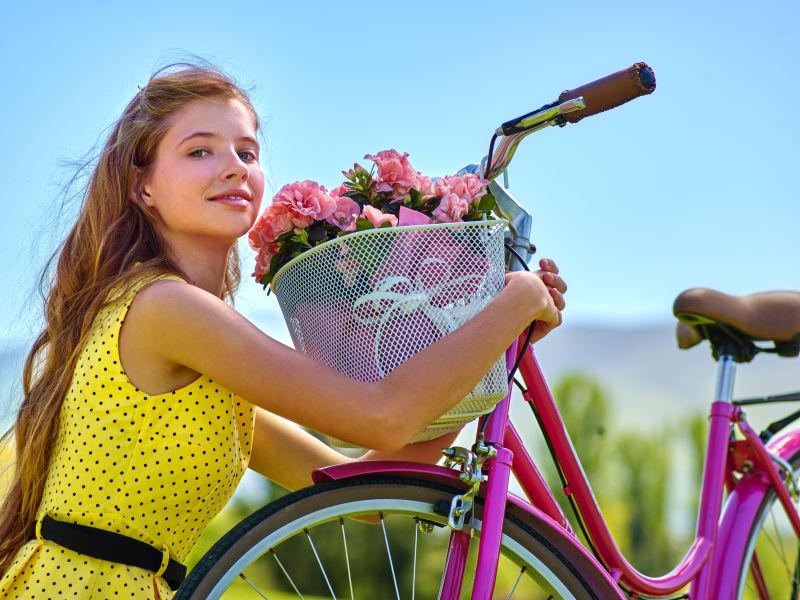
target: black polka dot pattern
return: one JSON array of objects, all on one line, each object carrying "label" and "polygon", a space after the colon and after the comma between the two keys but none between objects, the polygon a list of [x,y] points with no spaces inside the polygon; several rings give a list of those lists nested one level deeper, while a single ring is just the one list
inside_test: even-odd
[{"label": "black polka dot pattern", "polygon": [[[183,562],[208,522],[218,513],[231,496],[247,466],[252,445],[254,406],[204,375],[178,390],[151,396],[137,389],[127,378],[120,364],[117,335],[135,293],[154,278],[141,279],[127,294],[98,313],[78,361],[70,387],[60,413],[59,432],[37,518],[48,514],[54,518],[114,531],[169,550],[171,557]],[[19,599],[37,598],[104,599],[110,598],[167,599],[174,595],[163,579],[145,570],[86,557],[48,541],[33,539],[22,548],[0,582],[0,598]]]}]

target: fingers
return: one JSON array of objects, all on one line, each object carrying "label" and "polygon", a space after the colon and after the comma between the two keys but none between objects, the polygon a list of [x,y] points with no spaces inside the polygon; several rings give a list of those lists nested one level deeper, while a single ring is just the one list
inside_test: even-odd
[{"label": "fingers", "polygon": [[559,312],[564,310],[565,306],[565,300],[563,294],[554,287],[547,288],[548,289],[555,305]]},{"label": "fingers", "polygon": [[549,271],[542,274],[542,279],[545,284],[550,288],[554,288],[562,294],[566,293],[567,289],[567,285],[563,278]]},{"label": "fingers", "polygon": [[558,275],[559,269],[556,263],[551,259],[544,258],[539,261],[540,269],[539,274],[545,284],[549,287],[555,288],[562,294],[566,293],[567,289],[567,285],[563,278]]},{"label": "fingers", "polygon": [[544,258],[539,261],[540,268],[544,271],[556,274],[560,273],[558,267],[553,259]]}]

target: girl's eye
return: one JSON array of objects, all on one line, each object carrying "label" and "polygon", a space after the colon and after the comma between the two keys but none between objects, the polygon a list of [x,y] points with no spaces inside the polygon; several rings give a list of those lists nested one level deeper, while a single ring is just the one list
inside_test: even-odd
[{"label": "girl's eye", "polygon": [[[240,156],[245,155],[242,159],[248,161],[258,161],[257,157],[255,153],[250,151],[242,151],[238,153]],[[208,150],[200,148],[202,149],[193,150],[190,154],[191,157],[201,158],[205,155],[200,155],[197,153],[203,152],[208,153]]]}]

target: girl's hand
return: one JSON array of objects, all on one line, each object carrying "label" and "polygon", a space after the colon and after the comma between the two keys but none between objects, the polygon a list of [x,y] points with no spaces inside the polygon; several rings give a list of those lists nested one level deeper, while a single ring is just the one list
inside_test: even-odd
[{"label": "girl's hand", "polygon": [[514,272],[506,274],[506,284],[526,284],[535,296],[540,297],[543,292],[547,294],[546,308],[535,317],[536,321],[531,341],[536,342],[562,323],[561,311],[565,308],[564,294],[567,289],[566,283],[559,274],[559,269],[554,261],[550,259],[539,260],[540,270],[533,272]]},{"label": "girl's hand", "polygon": [[542,280],[545,284],[558,310],[563,311],[565,307],[565,302],[563,294],[567,292],[567,285],[563,278],[558,275],[559,271],[558,267],[552,259],[543,258],[539,262],[541,269],[535,272]]},{"label": "girl's hand", "polygon": [[561,311],[565,309],[565,302],[564,295],[567,290],[567,285],[563,278],[559,275],[559,269],[555,262],[551,259],[542,258],[539,262],[540,270],[535,272],[545,285],[552,299],[554,305],[557,310],[557,319],[554,321],[536,320],[534,327],[534,331],[530,341],[534,342],[542,338],[562,323]]}]

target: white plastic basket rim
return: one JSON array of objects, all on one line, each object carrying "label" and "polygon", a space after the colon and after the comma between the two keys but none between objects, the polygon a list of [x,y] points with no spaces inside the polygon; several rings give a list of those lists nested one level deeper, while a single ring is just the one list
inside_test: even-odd
[{"label": "white plastic basket rim", "polygon": [[353,232],[324,242],[309,249],[285,264],[276,272],[271,281],[270,286],[274,289],[282,275],[292,266],[304,259],[324,250],[345,240],[352,240],[359,237],[384,234],[389,230],[395,231],[399,230],[404,231],[439,229],[451,229],[469,227],[490,227],[496,225],[508,226],[508,221],[504,219],[493,219],[478,221],[467,221],[451,223],[441,223],[418,225],[383,227]]}]

